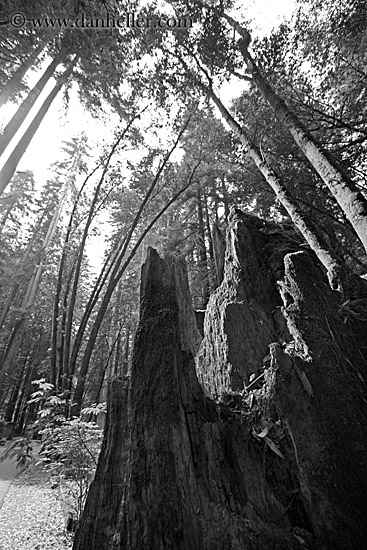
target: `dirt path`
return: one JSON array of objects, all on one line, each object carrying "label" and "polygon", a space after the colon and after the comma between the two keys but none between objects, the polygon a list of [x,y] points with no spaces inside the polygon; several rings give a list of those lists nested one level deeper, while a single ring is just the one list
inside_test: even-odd
[{"label": "dirt path", "polygon": [[72,536],[65,532],[62,509],[57,490],[51,488],[51,474],[42,463],[34,463],[14,480],[6,494],[0,513],[0,550],[71,550],[72,544]]},{"label": "dirt path", "polygon": [[[23,470],[23,468],[16,468],[16,464],[14,460],[8,458],[1,462],[0,463],[0,509],[1,509],[5,496],[10,486],[13,481]],[[36,455],[39,448],[39,442],[33,441],[33,449]],[[0,445],[0,457],[6,449],[6,446]]]},{"label": "dirt path", "polygon": [[[2,462],[0,462],[0,509],[2,505],[5,495],[9,488],[12,482],[15,478],[20,472],[21,470],[16,468],[15,462],[11,459],[7,458]],[[6,449],[6,446],[0,446],[0,457]]]}]

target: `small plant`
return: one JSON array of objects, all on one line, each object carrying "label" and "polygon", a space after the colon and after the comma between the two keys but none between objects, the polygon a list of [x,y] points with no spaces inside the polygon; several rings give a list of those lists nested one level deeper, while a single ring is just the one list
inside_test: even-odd
[{"label": "small plant", "polygon": [[[80,516],[84,506],[90,484],[93,479],[96,467],[102,439],[102,430],[94,423],[86,423],[77,418],[72,420],[65,420],[58,426],[47,427],[41,431],[42,441],[41,459],[47,466],[54,477],[54,488],[58,487],[60,499],[63,503],[68,515],[67,523],[74,527]],[[74,521],[69,521],[71,517]]]},{"label": "small plant", "polygon": [[[40,462],[46,465],[53,477],[53,487],[58,489],[59,498],[63,504],[66,518],[66,525],[69,530],[74,530],[83,509],[90,484],[94,476],[102,439],[102,431],[95,422],[85,422],[78,418],[67,420],[69,403],[63,394],[53,395],[54,387],[43,379],[32,382],[39,387],[30,397],[28,404],[36,403],[39,407],[37,420],[29,427],[26,435],[15,440],[0,457],[0,461],[9,458],[15,459],[18,467],[27,467],[34,459],[32,440],[36,436],[41,439],[41,450],[39,454]],[[98,414],[105,411],[105,404],[97,404],[83,410],[82,414],[97,418]]]},{"label": "small plant", "polygon": [[22,438],[17,438],[4,452],[0,457],[0,462],[1,462],[8,458],[15,460],[17,468],[21,468],[28,467],[33,460],[33,449],[31,441],[27,436]]},{"label": "small plant", "polygon": [[37,420],[29,426],[24,436],[16,438],[12,444],[6,449],[0,457],[0,462],[8,458],[14,459],[18,467],[27,467],[32,463],[34,458],[32,440],[36,438],[42,429],[48,426],[56,425],[60,422],[65,420],[67,409],[67,401],[58,396],[52,394],[54,386],[42,379],[31,382],[39,388],[35,392],[31,394],[28,404],[37,403],[40,408]]}]

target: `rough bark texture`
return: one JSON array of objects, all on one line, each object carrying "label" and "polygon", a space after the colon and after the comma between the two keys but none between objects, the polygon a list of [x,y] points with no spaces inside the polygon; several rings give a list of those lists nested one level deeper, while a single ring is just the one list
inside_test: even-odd
[{"label": "rough bark texture", "polygon": [[280,416],[285,419],[295,450],[301,494],[315,532],[327,548],[354,549],[363,548],[367,539],[367,438],[366,371],[367,323],[358,319],[363,311],[366,320],[366,302],[361,301],[344,308],[338,295],[332,292],[320,275],[319,270],[309,261],[305,252],[299,252],[285,257],[285,276],[281,284],[286,306],[283,310],[295,343],[295,353],[291,355],[285,354],[279,346],[274,352],[274,361],[278,371],[276,389]]},{"label": "rough bark texture", "polygon": [[127,415],[128,379],[115,377],[109,385],[108,406],[108,411],[104,434],[104,439],[95,477],[90,487],[81,525],[79,531],[75,547],[87,549],[117,548],[113,541],[119,538],[118,525],[119,508],[124,491],[127,459]]},{"label": "rough bark texture", "polygon": [[[205,325],[205,337],[198,356],[198,372],[201,381],[215,398],[229,391],[241,391],[247,385],[252,374],[257,374],[262,367],[264,358],[268,353],[269,342],[290,340],[284,319],[280,312],[281,300],[270,265],[272,265],[274,273],[281,274],[284,254],[297,249],[300,243],[299,237],[292,231],[282,233],[277,225],[266,223],[253,216],[246,216],[239,212],[232,210],[227,236],[227,243],[223,282],[211,297],[207,309]],[[265,251],[269,253],[270,263],[266,262]]]},{"label": "rough bark texture", "polygon": [[362,550],[367,539],[366,504],[367,485],[365,371],[367,340],[364,297],[343,304],[339,294],[330,289],[323,269],[312,252],[301,248],[298,236],[290,229],[232,210],[229,222],[223,282],[210,298],[205,319],[204,338],[198,333],[183,264],[162,260],[152,248],[142,269],[140,321],[134,344],[128,399],[119,394],[127,382],[113,381],[108,422],[98,468],[74,544],[74,550],[242,550],[287,549]]},{"label": "rough bark texture", "polygon": [[[141,304],[140,321],[134,345],[128,407],[129,423],[127,442],[111,440],[110,427],[106,432],[96,480],[88,497],[88,501],[74,545],[74,550],[113,549],[145,550],[161,549],[184,550],[207,549],[296,549],[301,547],[295,536],[288,532],[290,525],[285,509],[277,499],[266,480],[263,466],[262,447],[250,433],[245,423],[226,406],[219,406],[205,396],[196,376],[193,354],[200,340],[193,311],[188,301],[187,283],[183,277],[182,266],[173,266],[163,260],[150,248],[142,273]],[[106,506],[103,486],[99,480],[99,471],[107,471],[105,450],[114,447],[110,452],[118,461],[122,447],[128,445],[128,459],[125,470],[126,482],[124,493],[114,488],[109,476],[110,497],[113,503],[120,497],[119,511],[105,523],[106,512],[99,513]],[[108,537],[100,534],[101,530],[112,535]],[[118,424],[120,420],[116,417],[112,423]]]},{"label": "rough bark texture", "polygon": [[[326,548],[355,549],[362,548],[367,537],[367,509],[366,396],[367,302],[365,296],[344,302],[340,295],[330,289],[323,271],[310,250],[288,253],[296,244],[293,236],[257,219],[237,211],[232,211],[227,236],[226,262],[223,282],[210,299],[207,310],[203,341],[198,357],[198,372],[207,390],[217,398],[241,390],[250,371],[258,373],[262,370],[261,363],[269,343],[271,364],[265,363],[264,380],[275,373],[267,393],[274,409],[292,442],[300,498],[317,539]],[[279,293],[274,292],[276,279],[284,307],[279,309]],[[291,338],[282,325],[283,317],[287,322]]]}]

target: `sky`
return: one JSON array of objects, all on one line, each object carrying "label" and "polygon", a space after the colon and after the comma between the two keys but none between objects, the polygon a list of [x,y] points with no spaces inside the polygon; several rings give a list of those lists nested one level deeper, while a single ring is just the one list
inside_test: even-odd
[{"label": "sky", "polygon": [[[29,169],[34,172],[36,179],[41,186],[49,175],[49,166],[58,159],[62,142],[76,136],[84,130],[92,142],[97,143],[101,141],[107,143],[111,141],[117,120],[110,119],[99,121],[95,119],[80,106],[76,89],[72,88],[70,94],[70,99],[67,110],[61,92],[54,102],[22,159],[17,169],[22,170]],[[295,0],[247,0],[246,7],[249,15],[253,20],[256,31],[259,36],[264,36],[270,33],[273,27],[278,26],[284,18],[290,18],[295,6]],[[242,88],[242,83],[237,81],[237,88],[232,82],[223,87],[220,91],[222,100],[228,104],[233,97],[239,94]],[[6,123],[15,111],[16,105],[9,104],[0,109],[0,129]],[[29,117],[29,121],[49,90],[53,83],[51,82],[39,99]],[[37,80],[38,75],[32,73],[28,78],[30,87]],[[238,3],[243,6],[243,2]]]},{"label": "sky", "polygon": [[[105,115],[103,120],[94,119],[82,106],[79,100],[76,87],[72,86],[69,93],[69,100],[67,108],[61,91],[50,108],[36,134],[19,164],[17,170],[22,171],[28,169],[33,171],[37,187],[41,188],[48,178],[52,177],[51,165],[60,158],[60,150],[63,141],[67,141],[85,131],[88,137],[88,143],[93,149],[96,159],[104,144],[112,143],[114,130],[119,122],[115,115]],[[246,12],[252,20],[253,32],[260,37],[267,35],[285,19],[289,19],[295,8],[295,0],[247,0],[246,5]],[[242,81],[232,80],[220,89],[220,95],[223,102],[229,106],[231,100],[240,94],[244,85]],[[50,81],[41,95],[21,128],[19,134],[23,132],[54,83]],[[13,104],[8,104],[0,108],[0,129],[6,124],[16,110],[17,106]],[[28,84],[31,88],[40,76],[34,72],[27,75]],[[5,161],[12,148],[12,143],[16,142],[18,136],[16,136],[0,162],[0,168]],[[238,4],[242,10],[244,3],[239,0]],[[234,9],[233,16],[240,13]]]}]

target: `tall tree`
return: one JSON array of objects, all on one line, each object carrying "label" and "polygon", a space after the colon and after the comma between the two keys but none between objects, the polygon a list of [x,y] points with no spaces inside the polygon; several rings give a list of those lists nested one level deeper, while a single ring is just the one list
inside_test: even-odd
[{"label": "tall tree", "polygon": [[250,39],[249,32],[228,16],[224,16],[242,37],[239,42],[239,47],[246,63],[247,68],[254,82],[281,122],[289,131],[299,147],[320,175],[336,199],[351,223],[367,251],[367,200],[356,188],[351,179],[347,180],[338,168],[325,153],[320,146],[304,127],[298,118],[275,92],[262,75],[248,50]]},{"label": "tall tree", "polygon": [[34,118],[5,163],[0,171],[0,194],[2,194],[11,180],[19,162],[25,152],[33,137],[47,113],[55,98],[72,73],[77,62],[77,56],[71,61],[64,73],[58,77],[56,83],[42,104]]},{"label": "tall tree", "polygon": [[4,105],[7,102],[13,98],[19,90],[22,81],[25,75],[29,69],[33,66],[37,59],[45,48],[45,43],[41,41],[41,42],[34,47],[24,61],[22,61],[18,68],[13,72],[5,84],[1,87],[0,92],[0,106]]},{"label": "tall tree", "polygon": [[5,127],[0,137],[0,157],[16,133],[20,128],[36,101],[50,79],[55,73],[58,66],[62,60],[63,53],[61,52],[55,56],[55,57],[49,65],[33,88],[21,103],[16,112]]}]

